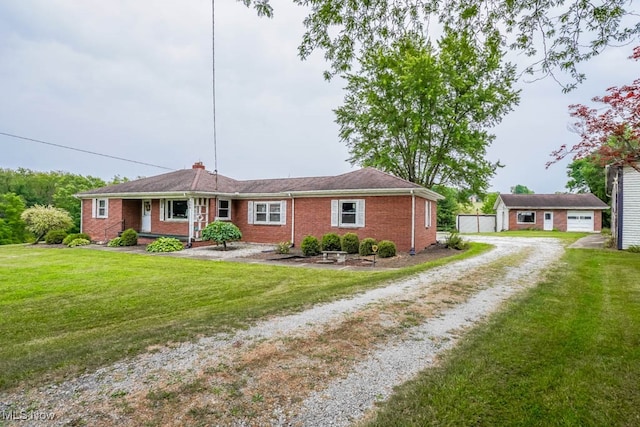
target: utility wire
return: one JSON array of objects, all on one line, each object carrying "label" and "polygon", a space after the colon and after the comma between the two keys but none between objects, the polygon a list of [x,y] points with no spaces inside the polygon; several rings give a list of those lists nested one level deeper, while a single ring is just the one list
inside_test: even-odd
[{"label": "utility wire", "polygon": [[108,158],[119,160],[132,163],[143,165],[171,171],[175,170],[175,169],[163,166],[148,163],[125,158],[110,155],[87,150],[77,148],[35,139],[16,135],[3,132],[0,131],[0,135],[2,135],[13,138],[29,141],[47,145],[66,149],[85,153]]}]

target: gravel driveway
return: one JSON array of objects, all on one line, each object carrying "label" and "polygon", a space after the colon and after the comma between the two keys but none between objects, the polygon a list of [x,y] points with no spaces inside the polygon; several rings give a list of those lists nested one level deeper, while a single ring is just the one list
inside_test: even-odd
[{"label": "gravel driveway", "polygon": [[204,338],[197,342],[152,349],[147,353],[68,381],[14,394],[0,394],[0,411],[37,411],[55,414],[55,421],[20,421],[18,425],[195,425],[242,425],[347,426],[367,415],[376,401],[384,400],[392,393],[393,387],[406,381],[433,364],[440,352],[453,346],[464,332],[492,312],[515,293],[537,283],[541,276],[564,252],[563,244],[555,239],[487,237],[473,237],[472,240],[494,244],[496,249],[474,258],[449,264],[349,298],[317,306],[300,313],[264,320],[246,331]]}]

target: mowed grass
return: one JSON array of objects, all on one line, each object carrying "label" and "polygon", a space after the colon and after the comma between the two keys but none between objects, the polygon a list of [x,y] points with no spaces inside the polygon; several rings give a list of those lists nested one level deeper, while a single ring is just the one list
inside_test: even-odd
[{"label": "mowed grass", "polygon": [[399,271],[371,272],[356,272],[234,263],[67,248],[41,248],[30,246],[0,246],[0,390],[22,385],[57,381],[144,351],[150,346],[192,340],[201,336],[243,327],[259,318],[301,309],[315,303],[331,300],[381,285],[384,281],[404,276],[455,260],[475,255],[488,249],[490,245],[474,244],[468,252]]},{"label": "mowed grass", "polygon": [[459,426],[530,425],[600,426],[611,425],[640,425],[640,255],[615,251],[568,249],[561,265],[551,272],[544,282],[491,318],[488,323],[474,330],[446,355],[440,366],[423,372],[417,379],[400,387],[396,395],[383,405],[377,417],[368,426],[402,426],[451,425]]}]

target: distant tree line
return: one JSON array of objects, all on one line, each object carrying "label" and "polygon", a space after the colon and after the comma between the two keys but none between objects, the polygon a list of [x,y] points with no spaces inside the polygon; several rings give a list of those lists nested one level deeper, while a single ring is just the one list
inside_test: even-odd
[{"label": "distant tree line", "polygon": [[24,243],[35,238],[25,228],[25,224],[20,217],[24,210],[37,205],[46,206],[50,205],[67,211],[73,220],[73,224],[69,232],[78,232],[80,228],[81,203],[73,194],[107,185],[126,181],[129,179],[116,176],[108,183],[99,177],[85,176],[59,171],[41,172],[23,168],[19,168],[16,170],[0,168],[0,244]]}]

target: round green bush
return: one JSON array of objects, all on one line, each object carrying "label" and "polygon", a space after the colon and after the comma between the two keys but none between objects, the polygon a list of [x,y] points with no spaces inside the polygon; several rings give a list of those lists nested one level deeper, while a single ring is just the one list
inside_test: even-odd
[{"label": "round green bush", "polygon": [[90,240],[81,238],[77,238],[69,242],[68,246],[70,247],[74,247],[88,245],[90,244]]},{"label": "round green bush", "polygon": [[396,244],[391,241],[385,240],[383,240],[378,243],[378,251],[377,253],[380,258],[387,258],[392,257],[396,255]]},{"label": "round green bush", "polygon": [[124,246],[121,237],[117,237],[115,238],[110,240],[107,245],[109,247],[117,247]]},{"label": "round green bush", "polygon": [[301,248],[303,255],[308,256],[314,256],[320,254],[321,250],[320,249],[320,244],[317,238],[313,236],[309,235],[304,237],[301,244]]},{"label": "round green bush", "polygon": [[335,233],[328,233],[322,236],[322,240],[321,247],[323,251],[341,251],[341,240],[339,235]]},{"label": "round green bush", "polygon": [[354,233],[347,233],[342,237],[341,246],[342,250],[350,254],[355,254],[359,252],[359,246],[360,244],[358,235]]},{"label": "round green bush", "polygon": [[227,247],[227,242],[237,241],[242,239],[242,234],[239,228],[234,224],[230,222],[222,221],[217,220],[207,225],[202,231],[202,240],[209,241],[213,241],[218,244],[222,243],[225,251]]},{"label": "round green bush", "polygon": [[133,246],[137,245],[138,235],[138,234],[134,229],[130,228],[129,228],[122,233],[120,237],[122,242],[123,247],[124,246]]},{"label": "round green bush", "polygon": [[45,243],[48,244],[61,244],[67,235],[67,232],[63,230],[50,230],[45,236]]},{"label": "round green bush", "polygon": [[69,246],[69,245],[73,240],[78,239],[84,239],[90,241],[91,241],[91,239],[89,235],[85,233],[74,233],[67,235],[62,242],[65,245]]},{"label": "round green bush", "polygon": [[148,245],[147,244],[146,250],[149,252],[168,252],[179,251],[185,249],[181,241],[175,238],[165,237],[161,237]]},{"label": "round green bush", "polygon": [[360,242],[359,249],[359,254],[362,256],[372,255],[373,253],[372,246],[376,244],[376,240],[372,238],[365,238]]}]

